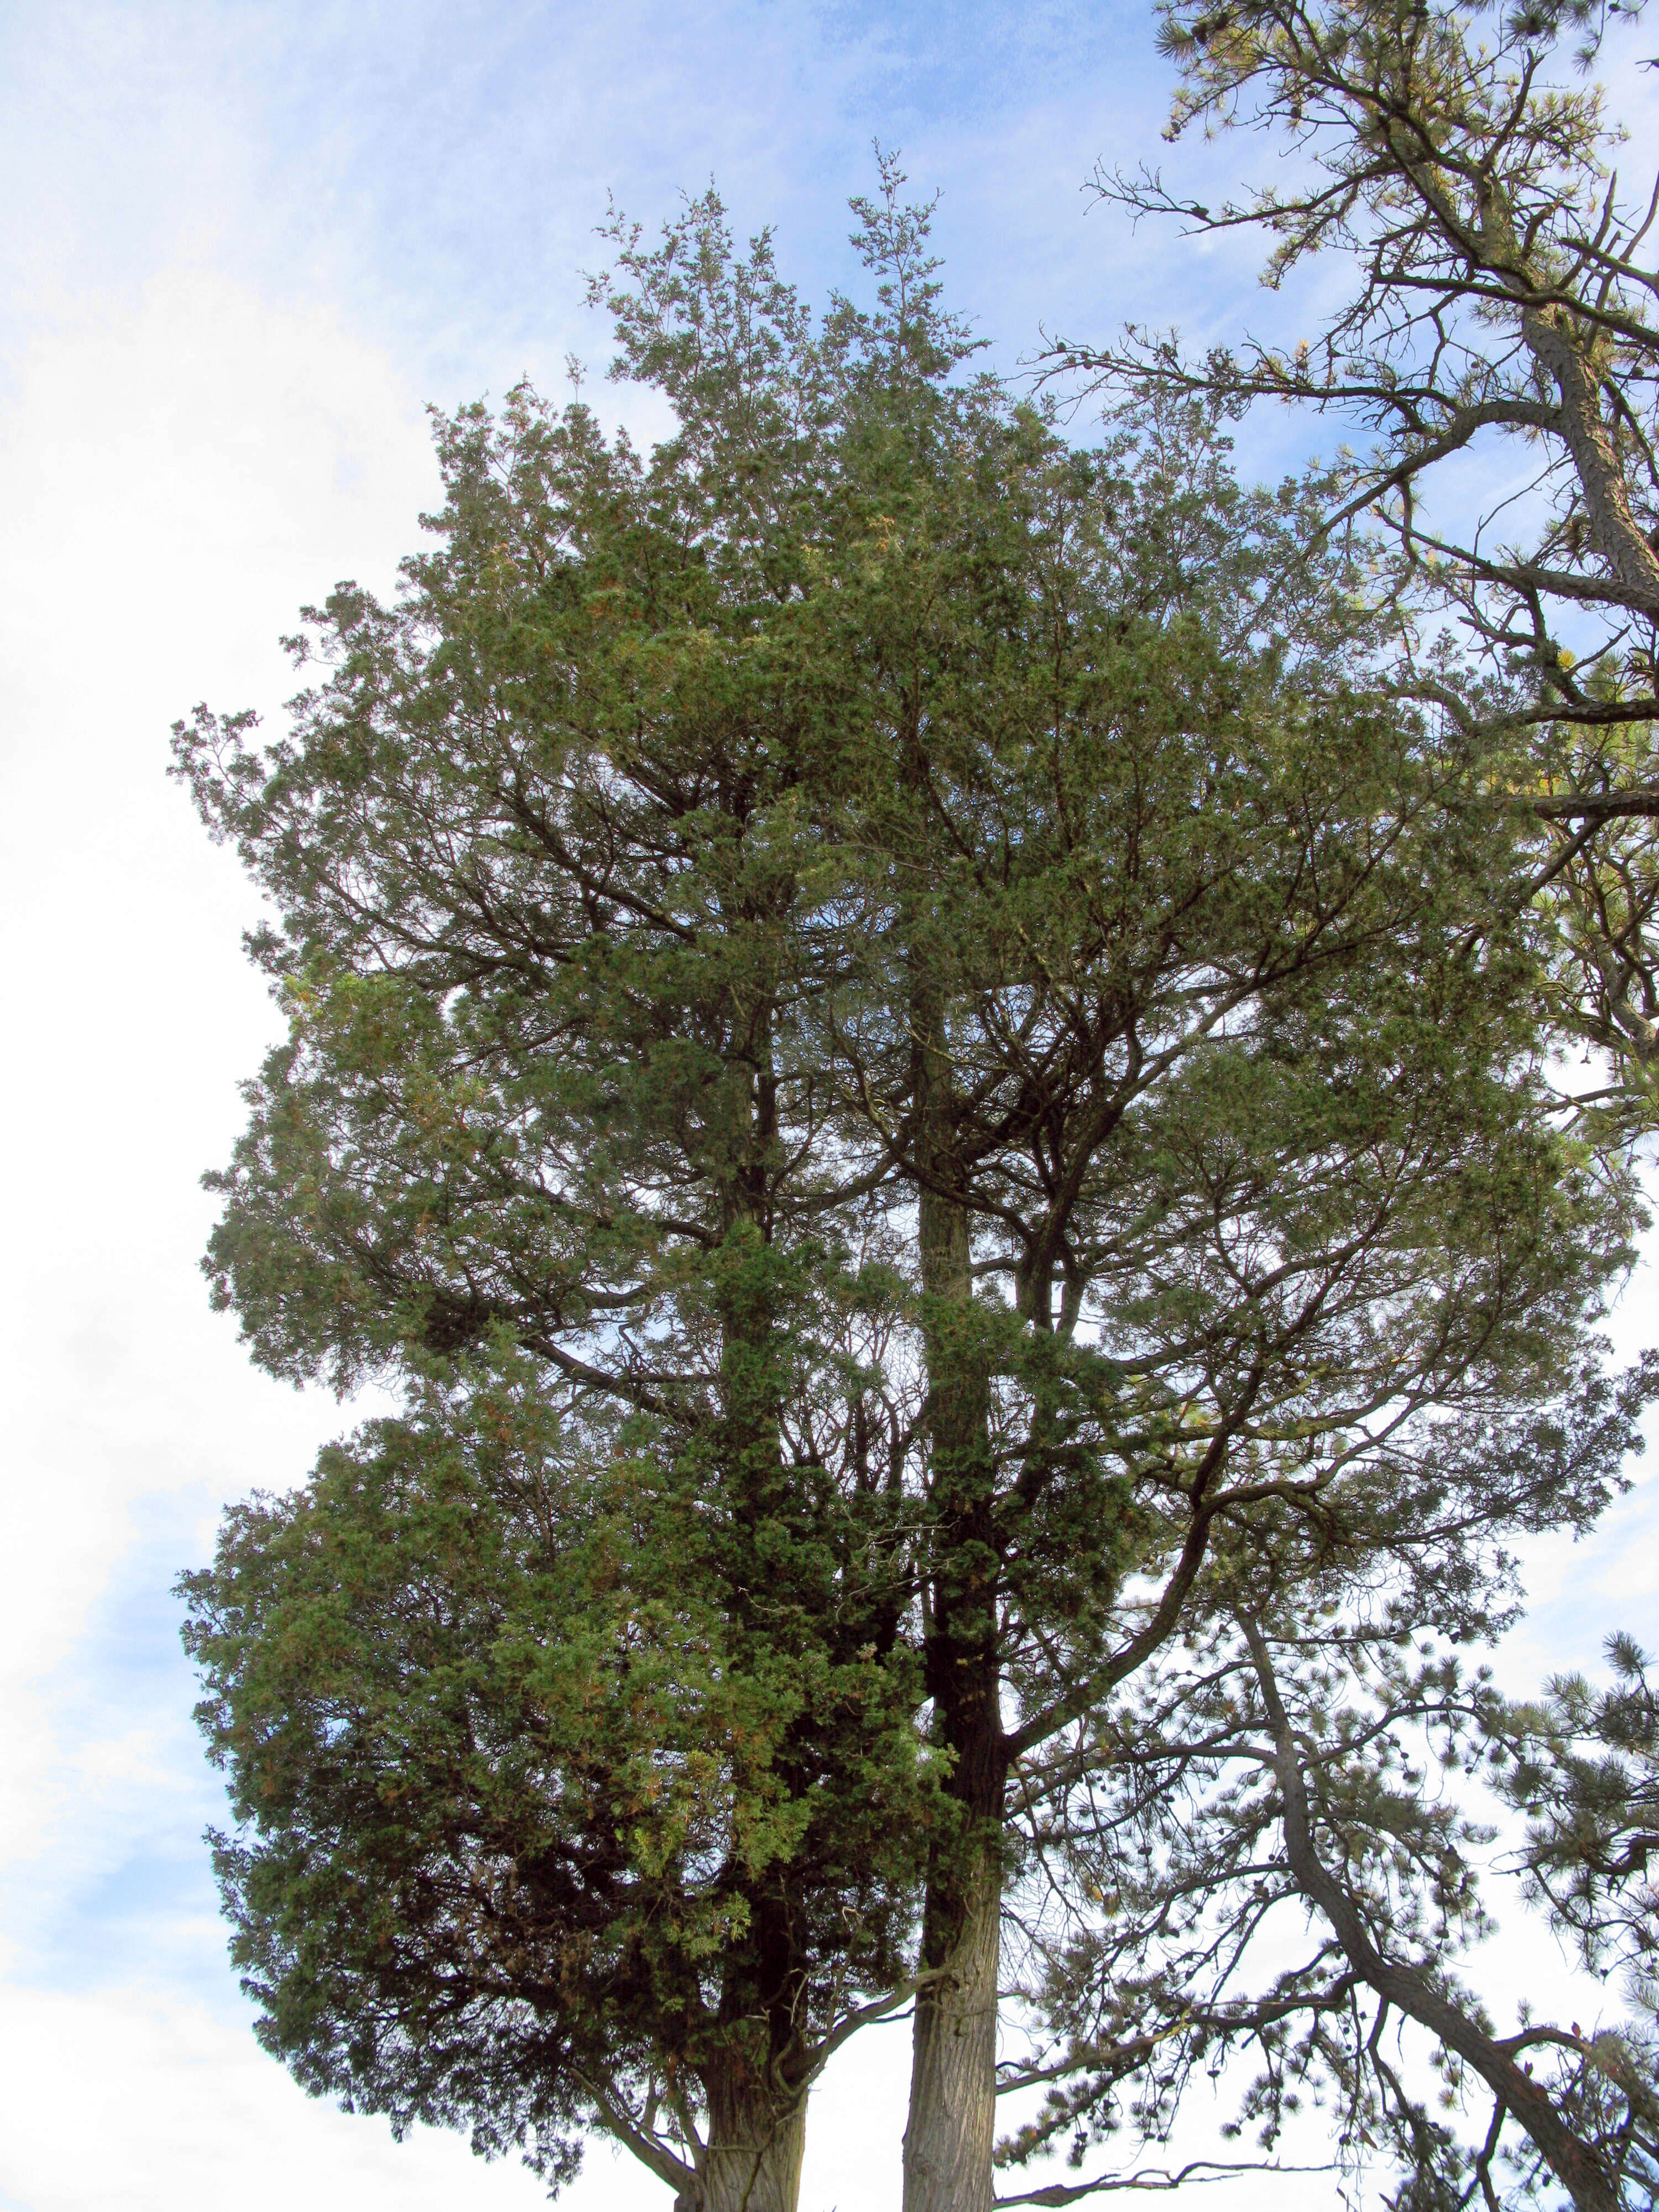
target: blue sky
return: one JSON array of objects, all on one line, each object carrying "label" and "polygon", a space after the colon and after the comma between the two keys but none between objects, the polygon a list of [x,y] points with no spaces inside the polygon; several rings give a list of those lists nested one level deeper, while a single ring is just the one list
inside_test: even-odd
[{"label": "blue sky", "polygon": [[[386,586],[434,487],[422,409],[503,392],[523,373],[557,393],[568,353],[602,367],[608,334],[581,305],[607,193],[649,225],[714,175],[741,228],[775,223],[781,264],[814,297],[855,279],[844,201],[872,180],[872,137],[902,148],[915,191],[942,191],[935,234],[952,292],[1010,370],[1048,326],[1103,337],[1132,316],[1217,337],[1264,313],[1251,255],[1128,228],[1080,189],[1094,163],[1164,158],[1211,192],[1276,158],[1260,143],[1160,148],[1168,87],[1146,7],[765,5],[281,4],[13,0],[0,33],[0,872],[14,1054],[0,1099],[10,1180],[3,1310],[6,1468],[0,1543],[0,2212],[208,2212],[291,2205],[458,2212],[541,2202],[533,2183],[434,2136],[394,2147],[381,2125],[308,2104],[255,2046],[227,1966],[199,1834],[219,1802],[192,1732],[171,1577],[204,1555],[227,1498],[295,1480],[347,1413],[254,1376],[195,1271],[210,1212],[196,1178],[227,1152],[272,1014],[237,949],[252,899],[163,777],[167,725],[199,698],[276,714],[289,684],[277,642],[298,605],[347,574]],[[902,2028],[850,2051],[815,2108],[803,2212],[895,2205],[906,2057]],[[1609,1615],[1652,1635],[1651,1507],[1638,1491],[1590,1546],[1539,1553],[1523,1669],[1586,1656],[1583,1626]],[[569,2201],[580,2209],[666,2204],[661,2191],[599,2153]],[[1250,459],[1276,467],[1304,434],[1282,416],[1251,428]],[[1283,2181],[1236,2187],[1230,2212],[1300,2203]],[[1653,1334],[1644,1280],[1619,1317],[1628,1342]],[[602,387],[592,396],[648,434],[650,407]]]},{"label": "blue sky", "polygon": [[1136,252],[1107,218],[1086,223],[1079,183],[1097,154],[1146,148],[1164,97],[1145,15],[1130,9],[1003,6],[622,5],[607,12],[519,4],[391,7],[374,0],[360,8],[204,5],[42,8],[15,18],[7,121],[9,203],[29,211],[6,248],[26,300],[58,309],[129,303],[162,268],[222,268],[287,305],[333,301],[441,399],[594,349],[572,272],[593,260],[592,230],[609,191],[647,219],[715,175],[741,224],[775,222],[789,262],[810,285],[848,274],[842,203],[869,180],[871,137],[902,145],[916,181],[945,191],[939,234],[964,299],[979,306],[988,333],[1018,347],[1060,309],[1093,324],[1148,291],[1162,245]]}]

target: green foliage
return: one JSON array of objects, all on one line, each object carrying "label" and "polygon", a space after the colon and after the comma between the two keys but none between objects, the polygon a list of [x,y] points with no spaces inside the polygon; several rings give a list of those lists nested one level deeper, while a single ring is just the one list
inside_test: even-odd
[{"label": "green foliage", "polygon": [[[687,218],[718,274],[719,365],[664,363],[690,427],[646,466],[574,406],[557,419],[521,392],[498,427],[475,409],[439,428],[449,501],[395,608],[343,586],[298,648],[327,673],[295,706],[292,736],[259,754],[244,718],[180,730],[180,764],[215,834],[234,837],[281,917],[254,945],[290,1015],[290,1036],[257,1082],[208,1264],[261,1361],[281,1374],[399,1375],[425,1410],[413,1441],[389,1430],[368,1440],[353,1464],[410,1454],[434,1471],[467,1457],[508,1378],[536,1444],[516,1481],[552,1486],[548,1557],[532,1568],[500,1524],[501,1494],[479,1505],[477,1603],[458,1607],[448,1658],[459,1668],[494,1610],[513,1626],[479,1689],[505,1741],[519,1703],[616,1638],[605,1591],[641,1645],[593,1742],[551,1733],[547,1774],[503,1799],[487,1848],[512,1868],[546,1859],[550,1833],[599,1887],[549,1906],[532,1938],[478,1923],[467,1941],[491,1966],[434,2041],[427,1985],[450,1936],[393,1856],[360,1880],[359,1853],[381,1848],[365,1801],[335,1799],[325,1820],[267,1802],[247,1720],[263,1704],[264,1656],[298,1599],[281,1510],[250,1520],[196,1599],[203,1623],[238,1611],[246,1574],[275,1578],[247,1641],[198,1640],[253,1838],[222,1858],[273,2039],[304,2078],[393,2111],[469,2117],[486,2148],[542,2127],[599,2120],[677,2185],[704,2179],[699,2116],[742,2093],[782,2126],[860,1997],[891,1994],[933,1784],[914,1729],[915,1668],[899,1637],[902,1409],[882,1388],[897,1285],[882,1222],[827,1139],[823,1079],[799,1043],[823,960],[809,923],[823,873],[819,809],[842,770],[834,673],[801,652],[792,610],[801,532],[774,501],[801,480],[797,426],[757,400],[794,325],[762,245],[735,265],[708,204]],[[474,1819],[452,1762],[422,1758],[419,1732],[398,1787],[418,1801],[446,1885],[465,1884]],[[423,1683],[429,1671],[355,1589],[331,1600],[355,1633]],[[340,1915],[337,1974],[317,1983],[315,1931],[325,1899],[289,1881],[294,1862],[315,1869]],[[385,1559],[388,1593],[422,1582],[428,1522],[418,1512]],[[556,1760],[603,1769],[596,1842]],[[386,1913],[404,1929],[404,1972],[373,1978]],[[592,1975],[545,1969],[574,1942],[595,1944]],[[509,2063],[490,2007],[531,2023]],[[618,1554],[615,1486],[643,1516]],[[692,435],[702,405],[720,414],[721,438]],[[681,233],[652,266],[678,274]],[[732,438],[757,457],[740,484]]]},{"label": "green foliage", "polygon": [[1528,897],[1536,857],[1488,793],[1497,759],[1478,718],[1426,713],[1377,676],[1380,628],[1339,556],[1303,555],[1321,484],[1242,491],[1216,412],[1188,401],[1132,410],[1091,453],[979,376],[890,162],[857,234],[877,297],[812,323],[760,238],[738,253],[713,195],[690,204],[653,248],[618,219],[616,271],[594,282],[617,322],[620,369],[669,398],[677,431],[648,457],[527,392],[436,424],[447,498],[392,605],[342,585],[295,647],[314,678],[276,743],[204,709],[179,734],[179,772],[276,908],[253,943],[290,1025],[254,1084],[207,1266],[260,1363],[279,1375],[396,1382],[409,1410],[325,1455],[307,1489],[232,1515],[216,1567],[185,1582],[209,1732],[242,1826],[217,1846],[238,1953],[273,2047],[315,2089],[520,2145],[556,2180],[587,2124],[607,2127],[690,2200],[708,2184],[711,2118],[746,2100],[758,2154],[860,2017],[940,1999],[965,1898],[1026,1880],[1170,1638],[1201,1646],[1262,1591],[1483,1632],[1510,1606],[1512,1532],[1589,1520],[1609,1492],[1647,1377],[1615,1400],[1591,1334],[1641,1216],[1629,1174],[1561,1132],[1548,1084],[1551,938]]},{"label": "green foliage", "polygon": [[1504,1797],[1529,1816],[1523,1859],[1532,1894],[1558,1927],[1571,1934],[1587,1968],[1605,1976],[1614,1966],[1628,1970],[1636,2002],[1648,2013],[1659,2012],[1653,1960],[1659,1945],[1659,1899],[1649,1877],[1649,1856],[1659,1845],[1659,1701],[1648,1674],[1650,1660],[1632,1637],[1610,1635],[1605,1648],[1614,1676],[1611,1686],[1597,1691],[1582,1674],[1556,1677],[1538,1703],[1501,1707],[1492,1719],[1492,1756],[1503,1761],[1498,1778]]},{"label": "green foliage", "polygon": [[[740,1528],[702,1466],[673,1460],[641,1423],[585,1424],[550,1411],[533,1364],[502,1348],[496,1376],[431,1380],[403,1419],[380,1421],[324,1454],[308,1486],[232,1510],[213,1567],[185,1578],[188,1645],[210,1690],[198,1715],[230,1784],[239,1832],[216,1838],[216,1860],[246,1990],[262,2006],[261,2039],[311,2088],[394,2118],[469,2125],[485,2150],[528,2140],[531,2161],[556,2181],[574,2165],[573,2131],[594,2112],[696,2100],[696,2081],[742,2052],[762,2076],[769,2060],[764,2021],[731,2017],[732,1986],[765,1986],[775,1905],[793,1905],[805,1984],[802,2038],[832,2031],[848,1990],[899,1978],[910,1838],[927,1825],[930,1782],[911,1723],[910,1661],[788,1605],[801,1534],[778,1519]],[[777,1601],[740,1605],[732,1578],[760,1570]]]}]

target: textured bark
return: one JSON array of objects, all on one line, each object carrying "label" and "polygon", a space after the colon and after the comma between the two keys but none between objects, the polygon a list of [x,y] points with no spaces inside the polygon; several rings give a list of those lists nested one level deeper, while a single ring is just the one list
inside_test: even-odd
[{"label": "textured bark", "polygon": [[1596,379],[1557,309],[1528,308],[1521,315],[1522,332],[1530,352],[1555,383],[1559,395],[1559,426],[1573,460],[1584,499],[1591,543],[1607,565],[1622,604],[1659,623],[1659,559],[1632,513],[1627,484],[1603,412]]},{"label": "textured bark", "polygon": [[743,2085],[729,2075],[708,2083],[708,2141],[696,2181],[676,2200],[677,2212],[795,2212],[799,2197],[805,2136],[805,2100],[804,2094],[793,2106],[780,2112],[757,2085]]},{"label": "textured bark", "polygon": [[997,1990],[1000,1923],[1000,1870],[995,1851],[983,1853],[966,1883],[936,1883],[929,1889],[922,1965],[944,1966],[946,1977],[919,1994],[915,2015],[910,2108],[903,2146],[903,2212],[988,2212],[994,2201],[992,2156],[994,2133]]},{"label": "textured bark", "polygon": [[1619,2212],[1619,2193],[1599,2158],[1563,2122],[1546,2089],[1458,2006],[1445,1996],[1417,1969],[1383,1958],[1352,1899],[1322,1863],[1315,1844],[1299,1753],[1277,1687],[1266,1643],[1254,1620],[1242,1620],[1273,1731],[1287,1858],[1299,1888],[1328,1920],[1352,1966],[1386,2002],[1426,2027],[1480,2075],[1524,2129],[1580,2212]]},{"label": "textured bark", "polygon": [[[995,2117],[995,2063],[1001,1891],[1000,1846],[1006,1761],[1000,1723],[988,1383],[965,1343],[951,1343],[948,1316],[931,1347],[939,1558],[932,1587],[933,1622],[927,1657],[937,1738],[954,1757],[948,1790],[956,1802],[957,1826],[938,1842],[930,1862],[921,1964],[927,1976],[915,2003],[910,2105],[904,2142],[904,2212],[988,2212],[994,2200],[992,2156]],[[948,1209],[928,1205],[923,1212],[944,1232],[930,1248],[924,1229],[924,1279],[958,1268],[965,1304],[968,1276],[965,1216],[951,1221]]]},{"label": "textured bark", "polygon": [[[1607,566],[1616,601],[1654,621],[1659,621],[1659,557],[1632,513],[1628,484],[1604,413],[1599,378],[1563,308],[1537,296],[1550,288],[1536,280],[1518,238],[1516,214],[1505,194],[1490,186],[1481,206],[1472,259],[1490,269],[1516,298],[1523,340],[1534,360],[1555,386],[1559,398],[1553,424],[1569,450],[1583,497],[1590,542]],[[1455,240],[1462,231],[1454,214],[1449,216],[1427,173],[1413,166],[1413,181]]]}]

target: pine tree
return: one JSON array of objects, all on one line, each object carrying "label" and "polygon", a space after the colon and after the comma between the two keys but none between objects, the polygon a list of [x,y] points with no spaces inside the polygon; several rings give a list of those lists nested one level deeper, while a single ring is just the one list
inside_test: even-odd
[{"label": "pine tree", "polygon": [[[1195,2088],[1252,2053],[1259,2063],[1224,2133],[1256,2125],[1258,2160],[1306,2154],[1308,2106],[1328,2106],[1329,2149],[1356,2191],[1382,2161],[1398,2170],[1401,2203],[1419,2207],[1550,2202],[1553,2187],[1588,2212],[1649,2205],[1659,2173],[1653,2037],[1639,1962],[1651,1942],[1651,1903],[1639,1875],[1649,1727],[1639,1656],[1616,1638],[1624,1680],[1600,1700],[1577,1678],[1553,1686],[1545,1705],[1510,1705],[1455,1647],[1490,1630],[1469,1594],[1508,1583],[1510,1618],[1519,1609],[1513,1574],[1423,1575],[1444,1531],[1424,1528],[1417,1553],[1376,1559],[1362,1596],[1339,1571],[1295,1577],[1264,1550],[1241,1562],[1210,1615],[1170,1648],[1046,1802],[1030,1804],[1030,1846],[1049,1876],[1028,1967],[1054,2039],[1030,2080],[1048,2083],[1047,2109],[1004,2147],[1015,2165],[1065,2141],[1073,2166],[1121,2130],[1164,2141]],[[1637,1964],[1638,2019],[1581,2025],[1523,2002],[1518,2027],[1501,2033],[1480,1993],[1480,1957],[1459,1956],[1494,1930],[1479,1879],[1498,1855],[1482,1781],[1534,1816],[1524,1853],[1540,1902],[1601,1972],[1618,1960]],[[1593,1515],[1638,1437],[1632,1425],[1648,1382],[1634,1374],[1617,1394],[1589,1377],[1565,1420],[1540,1423],[1510,1443],[1556,1489],[1548,1519]]]},{"label": "pine tree", "polygon": [[[1175,216],[1189,234],[1261,235],[1270,246],[1262,281],[1273,290],[1316,256],[1333,270],[1337,303],[1319,328],[1292,344],[1247,342],[1190,358],[1170,335],[1130,328],[1115,344],[1056,346],[1053,364],[1118,390],[1204,397],[1230,410],[1273,398],[1362,434],[1337,453],[1310,538],[1344,544],[1358,587],[1392,611],[1391,678],[1398,689],[1513,738],[1492,760],[1487,796],[1530,823],[1535,864],[1527,895],[1547,900],[1559,939],[1553,981],[1559,1013],[1614,1071],[1617,1086],[1602,1102],[1621,1128],[1653,1124],[1659,969],[1651,936],[1659,902],[1653,726],[1659,698],[1659,337],[1651,246],[1656,200],[1640,167],[1632,192],[1606,92],[1582,74],[1619,52],[1614,30],[1640,7],[1418,5],[1395,0],[1230,0],[1159,6],[1160,45],[1180,70],[1168,129],[1281,131],[1298,161],[1291,184],[1251,188],[1213,208],[1167,189],[1156,171],[1096,173],[1099,192],[1134,216]],[[1482,690],[1443,680],[1449,617],[1459,659],[1472,647],[1488,672]]]}]

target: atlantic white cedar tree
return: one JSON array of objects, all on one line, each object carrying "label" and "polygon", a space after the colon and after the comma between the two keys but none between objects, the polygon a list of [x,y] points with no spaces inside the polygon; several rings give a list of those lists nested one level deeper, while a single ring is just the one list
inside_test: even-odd
[{"label": "atlantic white cedar tree", "polygon": [[256,943],[292,1026],[253,1086],[208,1267],[262,1363],[280,1374],[401,1379],[410,1413],[325,1458],[307,1492],[232,1519],[216,1567],[188,1583],[210,1728],[244,1825],[219,1862],[267,2038],[314,2087],[520,2142],[556,2178],[584,2124],[606,2126],[705,2212],[793,2205],[810,2081],[853,2026],[915,1999],[906,2212],[981,2212],[991,2203],[1000,1935],[1025,1805],[1182,1624],[1211,1613],[1240,1553],[1268,1546],[1290,1578],[1399,1562],[1483,1618],[1505,1530],[1587,1512],[1583,1469],[1492,1449],[1581,1388],[1589,1331],[1638,1218],[1628,1178],[1560,1133],[1549,1088],[1548,945],[1519,886],[1534,860],[1507,814],[1472,803],[1490,770],[1479,733],[1376,683],[1377,629],[1334,558],[1302,558],[1310,492],[1241,492],[1213,413],[1154,406],[1087,453],[978,375],[890,164],[858,229],[877,299],[811,321],[760,240],[738,256],[710,195],[650,246],[617,228],[619,368],[665,394],[679,427],[649,459],[526,393],[439,424],[447,501],[393,605],[345,586],[311,620],[324,675],[275,745],[204,711],[179,735],[180,770],[277,910]]}]

